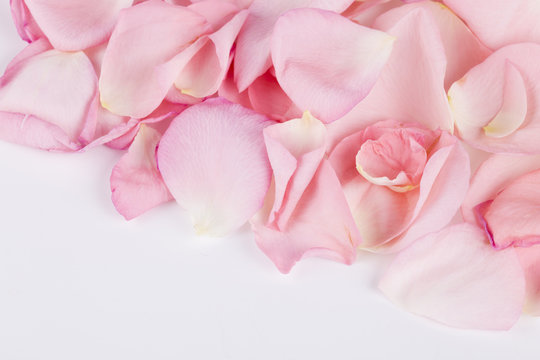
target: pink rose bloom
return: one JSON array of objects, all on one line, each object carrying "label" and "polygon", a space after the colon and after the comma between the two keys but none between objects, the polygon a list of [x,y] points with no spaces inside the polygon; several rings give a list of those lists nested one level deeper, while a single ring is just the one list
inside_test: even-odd
[{"label": "pink rose bloom", "polygon": [[390,248],[394,250],[404,248],[418,238],[430,232],[436,231],[448,224],[458,209],[468,188],[469,172],[469,158],[456,138],[444,131],[431,131],[420,125],[389,120],[377,123],[353,134],[340,141],[328,157],[339,178],[352,213],[363,240],[362,247],[375,251]]}]

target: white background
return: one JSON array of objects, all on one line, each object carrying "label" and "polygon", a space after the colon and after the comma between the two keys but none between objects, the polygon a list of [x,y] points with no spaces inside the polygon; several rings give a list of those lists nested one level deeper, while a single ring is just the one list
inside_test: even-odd
[{"label": "white background", "polygon": [[[234,236],[223,239],[196,238],[185,215],[174,202],[160,207],[131,222],[125,222],[112,206],[108,180],[111,169],[122,153],[105,148],[96,149],[84,154],[65,154],[49,153],[0,142],[0,359],[73,360],[247,359],[251,360],[310,359],[540,359],[540,320],[525,316],[510,332],[482,332],[451,329],[407,313],[395,307],[376,290],[376,283],[389,259],[361,253],[356,264],[349,267],[328,261],[313,259],[303,261],[287,276],[281,275],[257,248],[247,228]],[[0,4],[0,66],[3,71],[9,60],[25,45],[18,37],[10,18],[8,0]]]}]

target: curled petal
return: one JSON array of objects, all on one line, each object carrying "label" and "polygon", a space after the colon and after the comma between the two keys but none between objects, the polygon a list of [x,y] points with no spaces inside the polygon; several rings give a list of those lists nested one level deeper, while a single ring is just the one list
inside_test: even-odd
[{"label": "curled petal", "polygon": [[136,118],[142,118],[150,114],[163,100],[172,86],[181,69],[182,59],[178,56],[190,43],[208,29],[208,25],[204,17],[193,11],[183,7],[171,5],[159,0],[150,0],[125,10],[121,12],[117,25],[113,32],[103,59],[100,81],[101,100],[103,107],[119,115],[130,116]]},{"label": "curled petal", "polygon": [[264,216],[260,215],[252,220],[252,228],[256,235],[257,244],[261,249],[274,263],[281,272],[288,273],[297,261],[305,257],[314,256],[327,258],[347,264],[351,264],[356,257],[356,247],[360,242],[360,238],[343,194],[339,181],[327,160],[323,160],[319,168],[304,192],[288,222],[286,229],[280,230],[272,226],[265,225]]},{"label": "curled petal", "polygon": [[392,50],[394,38],[384,33],[360,26],[335,13],[313,9],[295,9],[284,14],[276,23],[271,42],[272,57],[277,79],[283,89],[300,109],[312,112],[314,116],[325,122],[331,122],[341,117],[349,111],[369,93]]},{"label": "curled petal", "polygon": [[495,251],[489,244],[482,230],[470,224],[459,224],[426,236],[418,240],[399,254],[395,259],[379,283],[379,288],[392,301],[410,311],[453,327],[489,330],[506,330],[513,326],[521,314],[525,295],[525,279],[519,260],[514,249],[510,248],[502,251]]},{"label": "curled petal", "polygon": [[110,34],[117,20],[120,10],[132,5],[133,0],[94,0],[90,1],[82,0],[23,0],[36,23],[56,49],[67,51],[82,50],[105,41]]},{"label": "curled petal", "polygon": [[123,215],[127,220],[131,220],[154,207],[162,203],[172,200],[172,196],[169,192],[158,170],[155,155],[157,146],[161,138],[161,134],[156,130],[148,126],[143,124],[139,129],[138,133],[135,138],[128,151],[120,160],[114,168],[110,179],[113,203],[119,213]]},{"label": "curled petal", "polygon": [[30,13],[26,5],[24,0],[10,0],[10,4],[12,16],[16,27],[20,37],[25,41],[29,43],[41,38],[44,36],[41,30],[37,24],[35,20]]},{"label": "curled petal", "polygon": [[271,172],[263,141],[263,129],[268,123],[266,118],[240,106],[221,99],[211,99],[189,108],[175,118],[161,140],[158,151],[158,165],[167,186],[178,203],[190,213],[196,232],[213,236],[222,236],[240,227],[262,206],[265,195],[270,184]]}]

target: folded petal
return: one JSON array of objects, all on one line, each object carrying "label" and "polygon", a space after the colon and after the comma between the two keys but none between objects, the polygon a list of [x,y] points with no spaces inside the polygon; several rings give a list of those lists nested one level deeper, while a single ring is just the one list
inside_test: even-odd
[{"label": "folded petal", "polygon": [[493,49],[497,49],[505,45],[522,42],[540,42],[540,27],[538,27],[538,19],[540,16],[540,5],[537,1],[525,0],[516,0],[512,1],[500,0],[444,0],[444,3],[466,22],[469,27],[480,39],[485,44]]},{"label": "folded petal", "polygon": [[137,118],[143,118],[152,112],[163,100],[172,86],[181,69],[182,60],[178,55],[191,43],[208,29],[208,25],[204,17],[195,12],[184,7],[171,5],[159,0],[150,0],[125,10],[121,12],[118,23],[113,32],[104,56],[100,81],[101,102],[104,107],[114,113]]},{"label": "folded petal", "polygon": [[297,261],[305,257],[314,256],[327,258],[347,264],[351,264],[356,256],[356,247],[360,242],[360,238],[343,194],[339,180],[327,160],[323,160],[297,205],[285,229],[280,230],[272,226],[265,226],[264,217],[257,217],[252,220],[252,228],[255,233],[258,246],[274,263],[281,272],[288,273]]},{"label": "folded petal", "polygon": [[540,44],[524,43],[504,47],[494,53],[483,62],[470,70],[463,78],[452,85],[448,93],[453,115],[459,135],[471,145],[482,150],[492,152],[505,152],[536,153],[540,152],[540,146],[537,140],[539,135],[538,128],[540,121],[540,112],[535,105],[540,101],[540,92],[535,86],[540,80],[540,66],[534,59],[540,56]]},{"label": "folded petal", "polygon": [[91,1],[81,0],[23,0],[36,23],[55,48],[59,50],[70,51],[82,50],[105,41],[111,33],[121,9],[132,6],[133,0],[95,0]]},{"label": "folded petal", "polygon": [[221,99],[211,99],[189,108],[175,118],[161,140],[158,151],[158,165],[167,186],[178,203],[187,210],[191,217],[197,232],[215,236],[222,236],[240,227],[262,206],[264,198],[270,184],[271,171],[263,140],[263,128],[269,124],[266,118],[240,106]]},{"label": "folded petal", "polygon": [[445,77],[445,88],[448,89],[453,82],[461,78],[469,69],[483,61],[491,52],[491,51],[482,44],[468,28],[452,11],[442,4],[431,1],[420,1],[392,9],[377,18],[373,26],[376,28],[389,28],[399,21],[406,14],[417,9],[425,9],[432,17],[440,35],[447,59],[447,67]]},{"label": "folded petal", "polygon": [[304,192],[316,172],[325,153],[326,145],[326,130],[324,126],[319,120],[312,117],[310,113],[306,112],[301,119],[294,119],[283,123],[270,126],[264,130],[264,137],[269,158],[274,174],[275,189],[274,202],[268,221],[275,224],[278,229],[284,229]]},{"label": "folded petal", "polygon": [[271,67],[270,50],[270,39],[274,25],[280,15],[289,10],[297,8],[315,8],[339,12],[344,11],[354,0],[335,0],[331,1],[323,0],[276,0],[272,1],[262,0],[254,0],[249,8],[250,14],[239,35],[237,43],[237,50],[235,58],[235,71],[234,76],[240,92],[244,91],[257,77],[263,74]]},{"label": "folded petal", "polygon": [[495,251],[490,245],[481,229],[469,224],[461,224],[444,229],[438,233],[430,234],[412,244],[397,256],[379,283],[379,288],[392,301],[410,311],[453,327],[489,330],[506,330],[513,326],[521,314],[525,295],[525,281],[523,271],[514,249],[510,248],[502,251]]},{"label": "folded petal", "polygon": [[451,130],[453,125],[444,85],[446,69],[446,58],[445,51],[432,15],[424,9],[416,9],[410,12],[389,28],[380,28],[385,32],[396,38],[392,52],[375,85],[367,97],[362,100],[354,109],[345,116],[329,125],[329,136],[333,145],[345,137],[378,121],[390,119],[406,122],[414,122],[422,124],[432,130],[438,129]]},{"label": "folded petal", "polygon": [[230,54],[234,41],[248,14],[246,9],[236,15],[220,29],[208,36],[201,38],[178,57],[185,58],[183,67],[175,81],[175,87],[181,91],[181,93],[198,98],[206,97],[214,94],[218,89],[226,76],[231,60]]},{"label": "folded petal", "polygon": [[30,43],[40,38],[44,37],[43,33],[30,13],[25,3],[25,0],[10,0],[10,4],[12,16],[19,35],[23,40]]},{"label": "folded petal", "polygon": [[300,109],[312,112],[314,116],[325,122],[331,122],[343,116],[349,111],[369,93],[392,50],[394,38],[384,33],[360,26],[335,13],[314,9],[298,9],[287,12],[276,23],[271,42],[272,58],[276,73],[276,77],[283,89]]},{"label": "folded petal", "polygon": [[498,248],[505,248],[512,245],[517,246],[523,246],[527,247],[535,244],[540,243],[540,170],[536,170],[520,177],[511,183],[506,187],[496,196],[483,216],[493,239],[494,246]]},{"label": "folded petal", "polygon": [[[66,53],[55,50],[48,50],[35,54],[30,50],[25,50],[32,55],[18,57],[17,62],[9,66],[7,71],[0,81],[0,138],[29,146],[50,150],[76,150],[88,143],[89,139],[83,138],[82,132],[89,123],[95,123],[97,110],[97,79],[93,66],[85,54],[81,52]],[[39,42],[33,42],[29,47],[39,47],[39,51],[44,50]]]},{"label": "folded petal", "polygon": [[126,220],[130,220],[140,215],[158,205],[173,199],[167,188],[157,167],[155,155],[157,146],[161,138],[161,134],[156,130],[147,125],[142,124],[138,132],[128,151],[120,160],[113,169],[110,181],[112,194],[112,201],[118,212],[124,216]]},{"label": "folded petal", "polygon": [[462,205],[462,214],[465,221],[475,223],[475,208],[481,204],[494,199],[499,192],[510,184],[516,179],[534,170],[540,169],[540,155],[499,154],[495,154],[483,162],[472,179],[470,188]]}]

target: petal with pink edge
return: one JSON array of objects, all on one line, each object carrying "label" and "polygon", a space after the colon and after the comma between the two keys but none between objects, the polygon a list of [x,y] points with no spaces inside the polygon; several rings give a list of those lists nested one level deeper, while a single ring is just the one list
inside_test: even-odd
[{"label": "petal with pink edge", "polygon": [[84,0],[24,0],[24,1],[36,23],[55,48],[59,50],[70,51],[82,50],[105,41],[110,34],[117,20],[120,10],[132,6],[133,0],[94,0],[90,1]]},{"label": "petal with pink edge", "polygon": [[187,8],[171,5],[159,0],[150,0],[125,10],[121,12],[117,25],[113,32],[103,59],[102,70],[100,81],[101,100],[103,107],[119,115],[130,116],[136,118],[142,118],[150,114],[163,100],[172,86],[181,69],[182,59],[178,56],[189,44],[195,40],[208,29],[208,25],[204,17]]},{"label": "petal with pink edge", "polygon": [[493,239],[494,245],[498,248],[505,248],[512,245],[517,246],[531,246],[540,242],[540,170],[535,170],[515,180],[500,192],[489,206],[483,217],[484,217]]},{"label": "petal with pink edge", "polygon": [[397,256],[379,283],[380,290],[393,302],[412,312],[454,327],[488,330],[506,330],[513,326],[521,314],[525,296],[525,281],[523,271],[515,250],[511,248],[501,251],[497,251],[491,247],[482,230],[470,224],[459,224],[421,238]]},{"label": "petal with pink edge", "polygon": [[240,92],[242,92],[258,77],[263,74],[271,67],[270,50],[270,40],[273,28],[276,21],[280,15],[289,10],[297,8],[315,8],[339,12],[343,11],[355,0],[275,0],[271,1],[263,0],[254,0],[249,8],[250,14],[238,37],[237,44],[237,50],[235,58],[235,68],[234,77]]},{"label": "petal with pink edge", "polygon": [[[88,122],[96,122],[97,102],[97,78],[91,63],[83,52],[66,53],[55,50],[47,50],[22,59],[9,66],[8,71],[0,80],[0,137],[6,140],[29,146],[50,150],[75,150],[83,146],[88,141],[80,136]],[[39,42],[34,42],[29,47],[36,46],[43,50]]]},{"label": "petal with pink edge", "polygon": [[313,9],[296,9],[288,12],[279,18],[275,26],[271,42],[271,52],[277,79],[283,89],[300,109],[312,112],[314,116],[325,122],[331,122],[343,116],[367,95],[375,83],[392,50],[394,38],[382,32],[360,26],[339,15],[332,12]]},{"label": "petal with pink edge", "polygon": [[142,214],[156,206],[173,199],[169,192],[158,170],[155,155],[157,146],[161,138],[161,134],[147,125],[142,124],[136,137],[127,152],[114,167],[110,180],[113,204],[120,214],[124,216],[126,220],[130,220]]},{"label": "petal with pink edge", "polygon": [[320,166],[299,202],[285,229],[281,231],[271,226],[264,226],[264,216],[252,219],[252,228],[256,235],[256,240],[259,247],[274,263],[281,272],[288,273],[295,264],[304,257],[316,256],[326,258],[347,264],[351,264],[356,257],[356,247],[361,241],[336,175],[327,160],[323,160]]},{"label": "petal with pink edge", "polygon": [[515,0],[511,1],[503,0],[444,0],[444,3],[466,22],[469,27],[480,39],[485,44],[493,49],[497,49],[505,45],[522,42],[540,42],[540,28],[537,21],[540,17],[540,4],[538,1],[524,0]]},{"label": "petal with pink edge", "polygon": [[175,118],[161,140],[158,151],[158,165],[167,186],[178,203],[190,213],[196,232],[213,236],[223,236],[240,227],[261,207],[270,183],[271,171],[263,140],[263,128],[269,124],[267,118],[252,111],[222,99],[211,99],[187,109]]},{"label": "petal with pink edge", "polygon": [[482,163],[472,179],[469,190],[462,205],[462,214],[465,221],[475,223],[475,208],[479,205],[495,198],[500,191],[509,185],[516,179],[530,172],[540,169],[540,155],[497,154],[495,154]]},{"label": "petal with pink edge", "polygon": [[44,36],[43,33],[30,13],[26,5],[24,0],[10,0],[10,4],[12,16],[19,35],[23,40],[30,43]]}]

